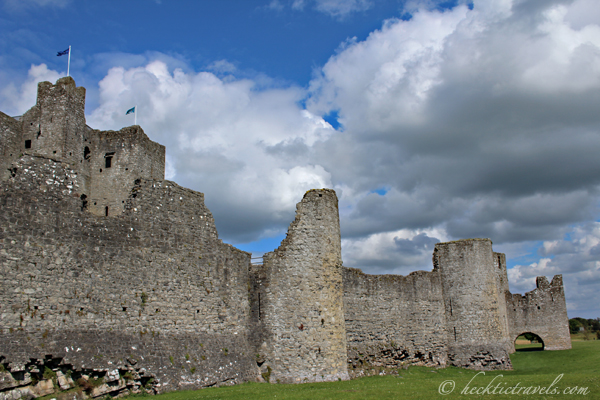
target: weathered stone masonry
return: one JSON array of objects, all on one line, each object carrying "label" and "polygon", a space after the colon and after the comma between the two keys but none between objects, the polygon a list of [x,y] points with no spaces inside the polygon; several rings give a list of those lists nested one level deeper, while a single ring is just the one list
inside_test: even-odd
[{"label": "weathered stone masonry", "polygon": [[247,290],[249,255],[219,241],[210,212],[205,208],[201,194],[182,188],[171,182],[142,180],[134,187],[125,212],[118,218],[98,217],[81,209],[76,173],[60,164],[25,155],[15,165],[17,174],[4,184],[1,201],[2,211],[2,305],[0,343],[1,354],[11,363],[12,370],[21,370],[31,358],[44,359],[48,354],[78,368],[108,371],[136,366],[155,379],[159,390],[206,386],[227,382],[242,382],[257,377],[257,368],[247,341],[248,295]]},{"label": "weathered stone masonry", "polygon": [[342,266],[338,206],[334,190],[310,190],[297,206],[296,216],[279,248],[265,255],[263,265],[250,265],[250,255],[220,241],[212,216],[204,203],[204,195],[164,180],[164,147],[150,140],[138,125],[115,132],[94,130],[84,123],[85,89],[76,87],[72,78],[62,78],[55,84],[39,83],[37,104],[17,120],[0,112],[0,337],[0,399],[39,396],[79,386],[78,398],[151,390],[164,391],[263,380],[274,382],[308,382],[346,379],[370,368],[396,368],[408,363],[435,366],[454,365],[480,369],[511,369],[509,356],[517,335],[530,331],[541,336],[547,349],[571,348],[562,277],[538,278],[538,288],[524,296],[509,293],[504,254],[493,252],[490,239],[474,239],[436,244],[432,272],[418,271],[406,276],[373,276]]},{"label": "weathered stone masonry", "polygon": [[310,190],[297,206],[296,219],[291,225],[286,237],[275,251],[264,255],[264,265],[254,268],[257,276],[253,301],[257,303],[260,295],[260,309],[253,314],[254,329],[257,333],[254,340],[263,373],[271,371],[269,379],[273,381],[297,383],[315,381],[325,381],[348,379],[346,349],[346,334],[344,322],[341,247],[337,198],[333,189]]}]

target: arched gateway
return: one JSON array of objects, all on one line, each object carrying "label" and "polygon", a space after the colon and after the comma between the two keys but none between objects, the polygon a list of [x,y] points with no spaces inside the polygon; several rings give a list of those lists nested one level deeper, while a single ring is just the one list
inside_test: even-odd
[{"label": "arched gateway", "polygon": [[532,332],[524,332],[518,335],[514,340],[515,351],[541,351],[545,349],[545,344],[543,338],[536,334]]}]

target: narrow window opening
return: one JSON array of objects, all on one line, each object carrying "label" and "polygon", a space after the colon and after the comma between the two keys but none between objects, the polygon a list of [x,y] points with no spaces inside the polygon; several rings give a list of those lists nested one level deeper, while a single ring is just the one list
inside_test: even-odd
[{"label": "narrow window opening", "polygon": [[26,149],[30,149],[31,147],[31,140],[25,140],[25,147]]},{"label": "narrow window opening", "polygon": [[56,154],[57,153],[56,149],[54,152],[53,150],[53,154]]},{"label": "narrow window opening", "polygon": [[454,340],[457,341],[457,338],[456,327],[454,327]]},{"label": "narrow window opening", "polygon": [[127,307],[122,307],[122,311],[124,312],[127,311]]},{"label": "narrow window opening", "polygon": [[322,197],[322,194],[319,194],[319,197]]},{"label": "narrow window opening", "polygon": [[105,208],[105,216],[108,216],[109,214],[109,208],[107,205]]},{"label": "narrow window opening", "polygon": [[111,168],[112,166],[112,159],[115,153],[113,152],[109,152],[105,154],[105,168]]},{"label": "narrow window opening", "polygon": [[84,194],[83,193],[80,197],[80,198],[82,202],[81,211],[82,211],[86,210],[88,205],[87,196]]},{"label": "narrow window opening", "polygon": [[450,316],[454,315],[453,314],[452,301],[450,298],[449,302],[450,312]]}]

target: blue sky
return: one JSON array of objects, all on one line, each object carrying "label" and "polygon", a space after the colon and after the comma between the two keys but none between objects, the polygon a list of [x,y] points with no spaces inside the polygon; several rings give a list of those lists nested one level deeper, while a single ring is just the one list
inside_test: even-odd
[{"label": "blue sky", "polygon": [[66,73],[66,58],[55,54],[72,45],[71,76],[87,90],[86,118],[90,127],[115,130],[134,123],[124,111],[137,104],[138,122],[152,139],[167,146],[167,178],[205,194],[223,240],[258,254],[276,248],[294,217],[295,205],[308,188],[333,187],[339,196],[344,264],[372,273],[407,273],[419,269],[431,270],[431,255],[435,242],[472,237],[490,237],[496,250],[507,253],[511,291],[523,293],[534,288],[535,276],[563,273],[570,316],[600,317],[600,114],[600,10],[594,0],[496,0],[465,2],[354,0],[151,1],[0,0],[0,111],[18,116],[34,104],[37,81],[57,79]]},{"label": "blue sky", "polygon": [[[70,44],[77,58],[73,60],[73,75],[80,69],[97,73],[100,79],[106,71],[106,64],[94,67],[94,56],[105,53],[143,54],[149,51],[162,53],[181,60],[188,67],[198,70],[205,69],[216,60],[226,60],[239,67],[246,74],[265,74],[284,83],[306,84],[312,77],[313,69],[323,65],[337,48],[348,38],[364,39],[370,32],[380,27],[384,19],[402,15],[402,3],[397,1],[373,3],[367,10],[339,16],[317,11],[309,1],[302,11],[283,2],[253,1],[154,1],[150,0],[110,1],[99,2],[35,1],[5,1],[5,10],[9,11],[2,20],[8,53],[21,56],[11,64],[21,73],[26,72],[32,62],[43,63],[54,69],[64,68],[61,61],[53,58],[54,49]],[[23,46],[34,53],[23,57]]]}]

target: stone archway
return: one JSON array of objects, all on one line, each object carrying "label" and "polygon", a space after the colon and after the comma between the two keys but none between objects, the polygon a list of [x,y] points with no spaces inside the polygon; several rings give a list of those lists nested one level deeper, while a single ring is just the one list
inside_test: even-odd
[{"label": "stone archway", "polygon": [[538,335],[532,332],[524,332],[516,336],[514,340],[515,349],[517,352],[528,351],[540,351],[544,350],[545,346],[543,339]]}]

